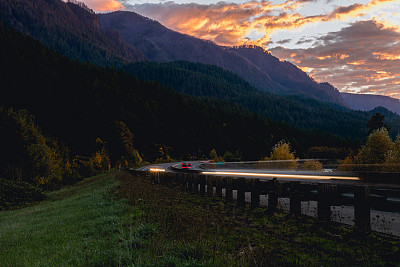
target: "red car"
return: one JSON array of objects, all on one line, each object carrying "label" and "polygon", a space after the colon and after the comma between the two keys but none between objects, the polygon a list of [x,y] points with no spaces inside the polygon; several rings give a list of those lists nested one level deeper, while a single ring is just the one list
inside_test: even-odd
[{"label": "red car", "polygon": [[184,169],[190,169],[192,165],[191,163],[181,163],[181,168]]}]

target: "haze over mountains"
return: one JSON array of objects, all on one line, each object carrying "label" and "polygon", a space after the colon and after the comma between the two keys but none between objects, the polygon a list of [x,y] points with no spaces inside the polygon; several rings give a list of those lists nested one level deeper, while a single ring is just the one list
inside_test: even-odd
[{"label": "haze over mountains", "polygon": [[378,106],[384,107],[400,115],[400,100],[396,99],[386,96],[375,95],[357,94],[342,93],[342,96],[345,102],[351,109],[364,111],[368,111],[373,109]]}]

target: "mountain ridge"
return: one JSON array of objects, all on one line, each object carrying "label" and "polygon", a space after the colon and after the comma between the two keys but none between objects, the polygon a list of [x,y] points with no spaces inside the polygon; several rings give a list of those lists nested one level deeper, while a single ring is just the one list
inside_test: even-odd
[{"label": "mountain ridge", "polygon": [[71,58],[77,59],[82,62],[91,62],[95,64],[108,65],[131,63],[141,60],[147,59],[139,49],[122,41],[118,32],[107,32],[103,31],[97,16],[94,12],[75,1],[64,2],[60,0],[37,0],[33,1],[27,0],[2,0],[0,3],[0,18],[5,24],[31,36],[45,45]]},{"label": "mountain ridge", "polygon": [[376,95],[356,94],[346,93],[342,93],[343,98],[347,105],[351,108],[355,110],[368,111],[372,110],[380,106],[400,115],[400,100],[388,96]]},{"label": "mountain ridge", "polygon": [[[335,88],[319,84],[314,81],[306,74],[299,69],[291,71],[305,76],[309,83],[303,81],[303,86],[299,87],[299,82],[282,84],[282,79],[273,79],[271,74],[235,49],[219,46],[211,42],[200,39],[171,30],[167,28],[158,22],[129,11],[116,11],[105,14],[98,14],[99,20],[103,28],[107,30],[113,29],[119,31],[123,40],[139,48],[150,60],[158,62],[166,62],[180,60],[216,65],[237,74],[243,78],[253,86],[263,91],[267,91],[272,93],[288,95],[295,94],[303,94],[310,97],[346,106],[341,96]],[[288,63],[283,63],[274,57],[278,61],[273,68],[279,68],[279,72],[285,72],[287,68]],[[265,53],[265,57],[273,57],[273,56],[265,52],[261,53]],[[330,93],[322,94],[320,93],[328,91]],[[302,90],[307,87],[306,91]]]}]

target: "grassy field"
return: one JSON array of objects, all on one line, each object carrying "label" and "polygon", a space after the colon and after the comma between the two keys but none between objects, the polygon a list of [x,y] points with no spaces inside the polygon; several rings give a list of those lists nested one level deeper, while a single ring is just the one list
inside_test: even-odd
[{"label": "grassy field", "polygon": [[400,266],[400,241],[391,237],[379,236],[375,234],[361,236],[353,233],[352,229],[341,226],[319,227],[312,218],[294,218],[284,213],[266,214],[264,209],[251,210],[246,208],[240,209],[219,199],[210,197],[204,198],[184,192],[178,189],[154,184],[144,177],[133,177],[126,173],[117,173],[117,175],[108,174],[87,179],[75,185],[50,194],[47,200],[37,205],[11,211],[0,212],[0,266],[158,266],[335,266]]}]

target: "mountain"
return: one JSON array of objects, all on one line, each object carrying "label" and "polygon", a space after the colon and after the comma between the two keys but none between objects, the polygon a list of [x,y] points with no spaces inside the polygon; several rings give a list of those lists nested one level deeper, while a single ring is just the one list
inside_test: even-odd
[{"label": "mountain", "polygon": [[147,59],[140,50],[132,45],[127,44],[122,41],[117,31],[103,31],[96,15],[93,11],[87,8],[84,4],[73,1],[64,2],[59,0],[0,0],[0,21],[11,27],[31,36],[45,45],[71,58],[77,59],[83,62],[90,62],[95,64],[110,65],[121,64]]},{"label": "mountain", "polygon": [[121,35],[122,40],[141,49],[148,59],[157,62],[166,62],[180,60],[216,65],[237,74],[248,82],[253,86],[263,91],[279,94],[287,94],[305,95],[317,99],[334,103],[341,105],[345,105],[338,91],[334,88],[325,84],[319,84],[314,81],[298,68],[286,62],[281,62],[276,58],[259,48],[231,48],[219,46],[209,41],[202,40],[194,37],[173,31],[165,27],[158,22],[139,15],[133,12],[118,11],[105,14],[98,14],[99,20],[103,28],[107,30],[117,30]]},{"label": "mountain", "polygon": [[283,122],[300,129],[308,130],[318,130],[354,140],[363,140],[368,133],[367,122],[376,111],[386,116],[385,121],[392,127],[390,132],[393,139],[400,131],[400,117],[386,109],[382,108],[366,112],[360,111],[355,111],[345,107],[300,96],[283,96],[263,92],[253,87],[239,76],[216,66],[184,61],[166,63],[146,62],[139,62],[122,67],[127,72],[135,75],[140,79],[157,81],[176,90],[190,95],[220,99],[243,106],[251,111],[259,114],[264,117]]},{"label": "mountain", "polygon": [[350,107],[355,110],[369,111],[375,108],[380,106],[385,108],[395,113],[400,114],[400,100],[389,97],[388,96],[374,95],[358,94],[342,93],[342,96],[346,104]]},{"label": "mountain", "polygon": [[[114,68],[106,68],[89,64],[79,63],[46,48],[31,38],[9,29],[0,23],[0,64],[0,73],[7,73],[2,79],[2,90],[0,90],[0,106],[17,110],[23,109],[34,116],[35,122],[48,135],[69,147],[74,154],[85,155],[92,154],[96,147],[98,137],[106,147],[113,161],[118,156],[117,141],[121,139],[115,125],[122,121],[134,135],[133,143],[148,161],[160,157],[160,148],[167,149],[171,157],[182,158],[207,155],[213,147],[220,153],[239,150],[244,159],[257,159],[268,154],[272,146],[282,139],[290,142],[299,156],[305,155],[309,147],[329,144],[338,147],[345,147],[354,144],[338,137],[316,131],[302,131],[282,123],[263,118],[257,114],[250,112],[244,107],[221,100],[200,98],[188,96],[153,81],[141,81],[134,77]],[[6,136],[10,136],[12,129],[7,129]],[[0,138],[4,142],[7,138]],[[5,134],[0,130],[0,135]]]},{"label": "mountain", "polygon": [[301,94],[327,102],[333,102],[345,106],[345,104],[339,91],[328,83],[318,83],[307,75],[307,74],[291,63],[286,61],[283,62],[269,53],[264,51],[262,48],[258,47],[240,46],[229,49],[245,57],[262,70],[268,73],[273,81],[287,88],[295,88],[302,93]]}]

